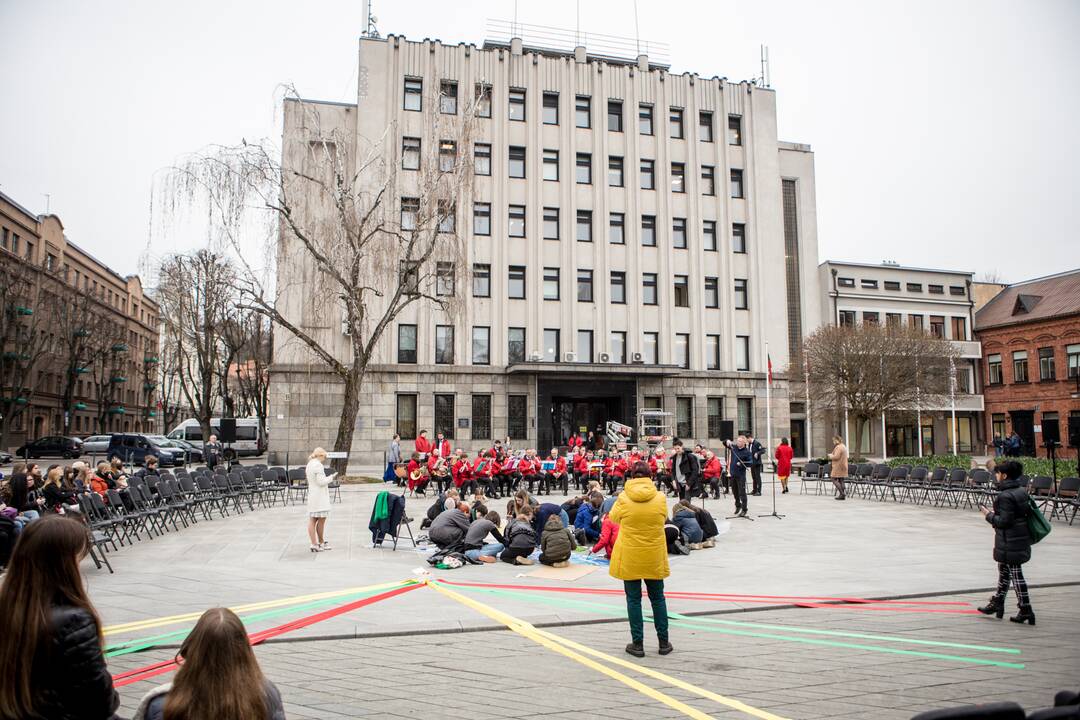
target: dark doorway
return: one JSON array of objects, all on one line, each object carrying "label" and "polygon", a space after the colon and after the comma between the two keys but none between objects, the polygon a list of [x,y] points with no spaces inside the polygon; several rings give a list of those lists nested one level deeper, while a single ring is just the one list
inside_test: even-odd
[{"label": "dark doorway", "polygon": [[889,457],[904,456],[916,456],[916,425],[888,425],[886,429],[886,450]]},{"label": "dark doorway", "polygon": [[617,421],[632,427],[636,426],[636,380],[585,378],[574,378],[539,378],[538,383],[538,405],[537,409],[538,451],[544,455],[550,448],[564,445],[571,432],[581,432],[580,427],[587,427],[586,434],[601,428],[601,433],[607,421]]},{"label": "dark doorway", "polygon": [[791,435],[789,439],[791,444],[792,450],[795,457],[807,457],[805,437],[805,431],[806,421],[803,419],[791,419],[790,428]]},{"label": "dark doorway", "polygon": [[625,422],[622,410],[622,398],[614,397],[592,400],[582,400],[563,397],[553,397],[551,403],[553,445],[564,445],[572,432],[576,434],[603,431],[609,420]]},{"label": "dark doorway", "polygon": [[1035,445],[1034,440],[1034,412],[1029,410],[1015,410],[1010,412],[1012,424],[1012,430],[1020,437],[1021,443],[1020,455],[1024,456],[1034,456],[1034,449]]}]

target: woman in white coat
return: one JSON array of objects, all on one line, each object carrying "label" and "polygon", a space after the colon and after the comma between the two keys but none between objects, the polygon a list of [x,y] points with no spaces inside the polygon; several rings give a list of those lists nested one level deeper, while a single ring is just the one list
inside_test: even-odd
[{"label": "woman in white coat", "polygon": [[307,506],[309,516],[308,533],[311,544],[311,552],[318,552],[331,549],[330,543],[324,540],[324,529],[330,509],[330,497],[329,486],[336,474],[327,475],[323,464],[327,457],[326,451],[318,446],[311,454],[306,469],[306,478],[308,487]]}]

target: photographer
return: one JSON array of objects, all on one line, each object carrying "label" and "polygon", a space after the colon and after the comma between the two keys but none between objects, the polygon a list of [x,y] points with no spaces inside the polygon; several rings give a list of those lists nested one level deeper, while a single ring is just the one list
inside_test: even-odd
[{"label": "photographer", "polygon": [[725,444],[731,453],[731,461],[729,465],[729,472],[734,495],[736,515],[746,517],[748,510],[746,487],[746,472],[751,467],[753,460],[752,453],[747,444],[746,436],[739,435],[734,443],[725,440]]}]

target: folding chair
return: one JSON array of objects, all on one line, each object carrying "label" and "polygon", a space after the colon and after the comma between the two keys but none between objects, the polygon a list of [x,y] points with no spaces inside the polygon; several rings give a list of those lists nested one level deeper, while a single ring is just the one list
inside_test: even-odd
[{"label": "folding chair", "polygon": [[[1077,498],[1080,493],[1080,477],[1067,477],[1059,480],[1057,492],[1051,499],[1052,509],[1050,517],[1051,520],[1056,517],[1059,509],[1064,508],[1068,508],[1071,504],[1074,508],[1074,517],[1075,515],[1075,507]],[[1067,515],[1066,510],[1062,510],[1062,520]]]},{"label": "folding chair", "polygon": [[801,469],[800,495],[806,493],[808,480],[812,478],[818,485],[818,495],[821,491],[820,484],[821,480],[820,475],[820,465],[815,462],[807,462]]},{"label": "folding chair", "polygon": [[[387,533],[373,543],[374,547],[381,547],[383,542],[388,534],[392,539],[392,550],[396,551],[402,527],[406,529],[413,547],[418,547],[411,529],[411,518],[407,516],[406,507],[406,494],[404,490],[400,496],[402,504],[402,512],[397,525],[391,533]],[[382,490],[379,494],[386,494],[388,501],[391,496],[388,491]],[[376,501],[378,503],[378,495]]]}]

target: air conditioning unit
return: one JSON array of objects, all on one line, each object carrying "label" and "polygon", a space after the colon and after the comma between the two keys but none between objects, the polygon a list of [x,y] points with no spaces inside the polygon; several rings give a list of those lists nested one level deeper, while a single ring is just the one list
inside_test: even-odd
[{"label": "air conditioning unit", "polygon": [[533,351],[529,357],[529,362],[541,362],[543,359],[543,353],[539,351]]},{"label": "air conditioning unit", "polygon": [[577,361],[577,356],[575,352],[566,352],[563,356],[563,361],[570,363]]},{"label": "air conditioning unit", "polygon": [[634,352],[632,355],[632,362],[636,364],[644,364],[644,355],[640,352]]},{"label": "air conditioning unit", "polygon": [[611,363],[611,357],[609,353],[605,352],[601,352],[598,356],[598,363]]}]

